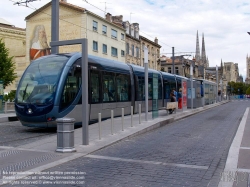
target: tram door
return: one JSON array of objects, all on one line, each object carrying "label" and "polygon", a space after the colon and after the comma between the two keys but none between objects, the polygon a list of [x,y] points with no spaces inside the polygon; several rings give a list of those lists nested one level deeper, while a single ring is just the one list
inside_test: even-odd
[{"label": "tram door", "polygon": [[101,81],[100,76],[101,78],[101,72],[97,70],[90,70],[89,76],[90,75],[89,81],[89,85],[90,89],[89,90],[89,103],[91,104],[90,109],[90,120],[93,120],[98,119],[98,113],[101,113],[102,111],[102,102],[101,98],[102,92],[101,85]]},{"label": "tram door", "polygon": [[102,118],[107,118],[111,116],[111,110],[115,110],[116,106],[116,97],[115,80],[115,73],[102,71],[102,112]]}]

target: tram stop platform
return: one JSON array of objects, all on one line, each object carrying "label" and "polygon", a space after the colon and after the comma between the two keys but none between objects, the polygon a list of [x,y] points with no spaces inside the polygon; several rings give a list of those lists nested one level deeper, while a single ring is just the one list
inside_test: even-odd
[{"label": "tram stop platform", "polygon": [[[74,146],[77,152],[67,153],[56,152],[57,146],[57,134],[51,136],[46,138],[42,138],[36,141],[17,147],[0,146],[0,162],[4,164],[0,168],[3,171],[12,171],[12,178],[7,181],[3,178],[3,173],[0,174],[0,186],[26,177],[35,173],[40,172],[53,167],[70,161],[77,158],[85,156],[105,147],[109,146],[120,141],[128,139],[168,124],[170,123],[209,109],[228,102],[230,101],[223,101],[221,102],[194,109],[181,110],[177,110],[177,112],[167,116],[166,110],[160,110],[158,118],[152,119],[152,113],[148,112],[148,121],[145,121],[145,114],[141,114],[141,124],[139,124],[139,114],[133,114],[133,124],[131,128],[131,116],[124,116],[124,129],[122,132],[121,117],[114,118],[113,136],[111,133],[111,120],[109,119],[101,122],[102,131],[100,140],[98,122],[89,126],[89,145],[82,145],[82,128],[75,129],[74,134]],[[234,140],[230,150],[226,168],[225,167],[225,172],[238,167],[242,167],[240,171],[250,172],[250,161],[246,159],[250,157],[250,120],[249,109],[247,109],[243,117],[237,133]],[[14,115],[10,113],[6,114],[0,114],[0,122],[7,122],[9,117],[13,117]],[[220,185],[224,186],[228,185],[228,182],[220,183]],[[21,174],[17,171],[26,171]],[[236,140],[237,146],[233,145]]]}]

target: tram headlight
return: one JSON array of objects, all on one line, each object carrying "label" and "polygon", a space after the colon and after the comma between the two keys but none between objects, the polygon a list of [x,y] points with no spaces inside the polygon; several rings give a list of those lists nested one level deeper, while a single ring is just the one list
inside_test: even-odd
[{"label": "tram headlight", "polygon": [[28,109],[28,114],[32,114],[33,112],[31,108]]}]

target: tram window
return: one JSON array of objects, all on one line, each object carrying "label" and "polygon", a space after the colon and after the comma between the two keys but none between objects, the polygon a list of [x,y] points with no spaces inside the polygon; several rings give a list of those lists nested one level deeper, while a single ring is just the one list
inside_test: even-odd
[{"label": "tram window", "polygon": [[117,93],[117,101],[128,101],[132,100],[130,98],[130,79],[129,75],[122,74],[118,74],[116,77]]},{"label": "tram window", "polygon": [[78,59],[72,66],[69,71],[65,83],[62,95],[61,97],[60,110],[62,110],[70,105],[76,97],[78,93],[81,86],[81,59]]},{"label": "tram window", "polygon": [[91,103],[99,103],[100,101],[100,87],[99,76],[99,72],[97,71],[91,71],[90,78],[91,84],[90,82],[91,86]]},{"label": "tram window", "polygon": [[161,79],[158,79],[158,99],[162,99],[162,86]]},{"label": "tram window", "polygon": [[153,97],[153,80],[154,79],[150,78],[148,80],[148,99],[152,99]]},{"label": "tram window", "polygon": [[144,77],[139,76],[135,76],[136,84],[137,85],[136,92],[136,101],[140,101],[145,100],[145,81]]},{"label": "tram window", "polygon": [[103,89],[103,102],[114,102],[115,100],[115,94],[116,96],[115,89],[115,83],[114,79],[115,75],[114,73],[104,72],[103,73],[103,83],[102,81]]}]

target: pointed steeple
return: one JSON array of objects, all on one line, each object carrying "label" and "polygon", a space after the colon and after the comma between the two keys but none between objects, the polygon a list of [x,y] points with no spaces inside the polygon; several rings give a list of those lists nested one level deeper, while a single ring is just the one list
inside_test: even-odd
[{"label": "pointed steeple", "polygon": [[206,64],[206,54],[205,47],[204,34],[202,34],[202,48],[201,57],[202,65]]},{"label": "pointed steeple", "polygon": [[197,31],[196,44],[196,51],[195,56],[196,62],[198,62],[199,64],[200,58],[200,50],[199,43],[198,30]]}]

